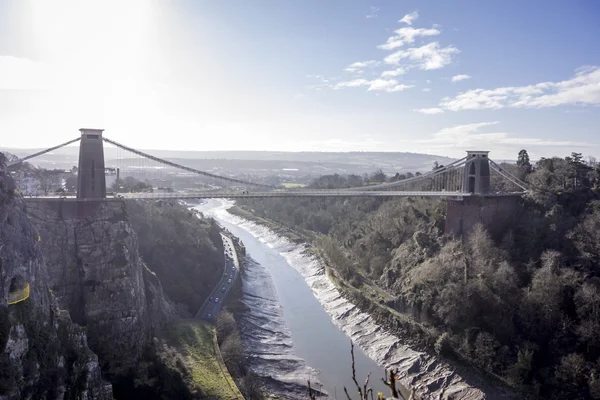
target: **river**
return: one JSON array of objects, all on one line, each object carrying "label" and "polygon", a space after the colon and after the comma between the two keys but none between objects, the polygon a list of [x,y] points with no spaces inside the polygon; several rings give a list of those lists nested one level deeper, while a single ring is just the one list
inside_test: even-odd
[{"label": "river", "polygon": [[[242,302],[250,309],[242,319],[242,338],[253,359],[252,370],[263,376],[272,376],[274,389],[282,382],[293,398],[307,398],[304,386],[309,378],[332,397],[346,398],[342,388],[346,386],[351,396],[357,398],[356,389],[351,377],[350,338],[332,323],[332,318],[313,294],[302,275],[282,256],[276,245],[262,241],[247,230],[231,222],[231,218],[224,215],[225,209],[223,202],[214,199],[196,207],[199,211],[214,218],[224,227],[244,242],[249,258],[243,278],[243,289]],[[380,381],[385,372],[359,348],[354,348],[357,381],[362,385],[368,373],[372,373],[371,383],[376,395],[379,391],[389,394],[389,389]]]},{"label": "river", "polygon": [[242,338],[252,358],[251,368],[261,376],[272,377],[274,391],[284,383],[290,395],[285,398],[307,398],[301,386],[309,379],[322,383],[323,389],[333,397],[344,398],[343,387],[347,387],[350,394],[356,394],[355,386],[351,379],[350,337],[355,344],[356,372],[357,381],[362,385],[368,373],[372,373],[371,384],[375,392],[390,393],[381,381],[384,366],[397,369],[400,383],[415,390],[421,399],[459,399],[463,400],[508,399],[514,397],[502,388],[488,382],[479,375],[463,368],[459,371],[453,366],[431,354],[413,349],[381,326],[371,317],[346,300],[327,277],[319,260],[307,254],[303,245],[295,244],[264,227],[230,214],[226,210],[234,203],[224,200],[211,200],[195,208],[215,219],[245,243],[249,257],[246,272],[242,277],[243,283],[242,301],[249,307],[242,317]]}]

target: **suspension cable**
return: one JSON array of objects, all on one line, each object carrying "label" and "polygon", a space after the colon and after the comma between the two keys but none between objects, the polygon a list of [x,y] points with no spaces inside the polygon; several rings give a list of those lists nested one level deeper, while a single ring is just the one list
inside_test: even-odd
[{"label": "suspension cable", "polygon": [[489,162],[491,163],[494,170],[516,185],[527,191],[531,190],[530,189],[527,184],[518,178],[513,175],[508,171],[498,165],[497,163],[490,159]]},{"label": "suspension cable", "polygon": [[457,168],[461,166],[468,157],[464,157],[445,166],[421,175],[399,181],[377,185],[359,187],[355,187],[342,189],[343,190],[351,191],[356,190],[376,190],[386,188],[390,188],[403,185],[405,184],[430,178]]},{"label": "suspension cable", "polygon": [[111,140],[103,136],[104,141],[111,144],[140,156],[147,158],[172,167],[188,171],[197,174],[213,178],[232,182],[247,185],[267,188],[271,189],[275,189],[275,186],[250,182],[233,178],[226,177],[214,174],[188,167],[166,160],[156,157],[138,150],[134,149]]},{"label": "suspension cable", "polygon": [[498,167],[493,166],[492,165],[491,170],[497,173],[504,178],[513,184],[517,186],[526,191],[530,190],[529,189],[529,188],[518,182],[520,182],[520,181],[514,179],[506,173],[506,171],[496,168]]},{"label": "suspension cable", "polygon": [[69,141],[59,145],[50,148],[30,155],[14,161],[8,164],[7,167],[10,167],[21,163],[29,159],[45,154],[49,152],[63,147],[76,142],[80,140],[82,138],[80,137],[77,138]]}]

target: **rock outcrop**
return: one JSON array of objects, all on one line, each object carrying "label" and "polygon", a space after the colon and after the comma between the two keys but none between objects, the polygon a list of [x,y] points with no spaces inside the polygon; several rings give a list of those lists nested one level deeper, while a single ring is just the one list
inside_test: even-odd
[{"label": "rock outcrop", "polygon": [[109,379],[132,375],[143,357],[144,352],[151,343],[154,333],[164,325],[173,313],[171,304],[166,300],[159,280],[142,262],[138,253],[138,239],[129,222],[124,202],[113,201],[81,204],[57,199],[50,201],[36,202],[28,204],[28,211],[40,235],[40,241],[49,271],[49,284],[60,306],[68,310],[76,323],[87,328],[87,335],[91,349],[98,354],[104,372]]},{"label": "rock outcrop", "polygon": [[[84,330],[72,322],[68,312],[59,310],[48,288],[48,276],[38,239],[38,235],[26,212],[26,206],[16,190],[15,184],[4,168],[4,156],[0,152],[0,399],[78,398],[83,399],[113,399],[112,385],[102,379],[97,356],[89,348]],[[29,283],[29,298],[19,303],[8,305],[9,294]]]}]

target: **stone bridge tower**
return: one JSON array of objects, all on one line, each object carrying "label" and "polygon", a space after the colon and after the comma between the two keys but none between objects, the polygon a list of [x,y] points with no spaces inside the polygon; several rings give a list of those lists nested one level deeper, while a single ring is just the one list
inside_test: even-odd
[{"label": "stone bridge tower", "polygon": [[467,151],[467,156],[466,163],[464,167],[463,184],[462,192],[480,195],[488,194],[490,190],[490,177],[489,156],[488,158],[489,151]]},{"label": "stone bridge tower", "polygon": [[463,172],[462,193],[471,195],[458,199],[448,199],[446,213],[445,232],[460,237],[467,235],[476,224],[482,224],[491,235],[497,239],[501,237],[513,222],[520,203],[520,196],[490,193],[491,187],[489,158],[488,151],[467,151],[467,157]]},{"label": "stone bridge tower", "polygon": [[80,129],[81,135],[79,157],[77,185],[77,199],[102,199],[106,198],[105,167],[104,161],[103,142],[102,137],[103,129]]}]

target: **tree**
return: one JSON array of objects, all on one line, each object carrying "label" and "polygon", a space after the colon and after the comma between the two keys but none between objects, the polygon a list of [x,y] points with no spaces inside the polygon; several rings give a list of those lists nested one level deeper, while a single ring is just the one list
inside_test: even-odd
[{"label": "tree", "polygon": [[583,219],[568,236],[573,240],[575,246],[579,252],[579,256],[582,266],[595,275],[600,275],[600,210],[596,210],[586,215]]},{"label": "tree", "polygon": [[386,176],[384,172],[380,169],[378,170],[370,176],[370,181],[374,182],[378,182],[381,183],[386,181]]},{"label": "tree", "polygon": [[35,176],[38,182],[38,190],[43,191],[46,195],[51,192],[55,191],[57,189],[61,186],[62,180],[60,174],[63,172],[60,170],[56,170],[36,169]]},{"label": "tree", "polygon": [[528,153],[525,149],[523,149],[518,153],[517,166],[519,169],[520,178],[523,179],[524,177],[532,172],[532,167]]},{"label": "tree", "polygon": [[136,192],[152,192],[152,187],[149,183],[142,182],[135,178],[130,176],[128,176],[123,179],[116,180],[112,186],[112,191],[115,192],[129,193]]},{"label": "tree", "polygon": [[569,168],[569,177],[571,181],[571,185],[575,188],[585,186],[589,186],[588,173],[594,170],[583,161],[583,157],[581,153],[572,152],[570,157],[566,157],[565,160],[567,161]]},{"label": "tree", "polygon": [[528,153],[525,149],[519,150],[517,164],[520,167],[527,167],[531,168],[530,159]]}]

